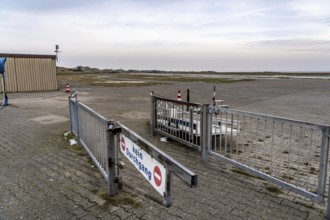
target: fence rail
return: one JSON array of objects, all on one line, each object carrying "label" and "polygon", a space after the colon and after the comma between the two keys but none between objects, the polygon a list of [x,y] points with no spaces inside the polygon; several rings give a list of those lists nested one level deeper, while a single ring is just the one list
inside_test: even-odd
[{"label": "fence rail", "polygon": [[[328,167],[329,137],[330,126],[305,122],[261,114],[247,112],[214,106],[191,103],[168,99],[156,96],[151,92],[151,121],[152,131],[171,138],[184,144],[201,150],[203,160],[207,161],[210,155],[267,180],[281,187],[292,191],[319,203],[323,202],[325,197],[328,197],[326,185],[329,184],[327,180]],[[328,201],[328,216],[330,213],[330,206]]]},{"label": "fence rail", "polygon": [[[155,189],[159,191],[157,187],[159,186],[163,187],[165,200],[160,202],[168,207],[172,205],[172,173],[180,179],[187,185],[193,188],[197,186],[197,175],[163,152],[128,128],[122,124],[105,118],[86,105],[69,96],[69,107],[71,132],[77,137],[79,145],[83,146],[105,179],[108,183],[108,189],[110,197],[116,195],[118,191],[124,184],[122,180],[123,170],[121,157],[121,153],[126,154],[130,154],[130,158],[134,158],[134,162],[141,171],[141,164],[144,166],[142,174],[147,172],[150,183],[157,186]],[[162,174],[160,167],[163,167],[164,172]],[[141,155],[140,157],[133,156],[135,154]],[[120,136],[124,139],[122,144]],[[142,151],[146,155],[142,157]],[[148,198],[155,198],[153,195]],[[151,160],[147,160],[148,156]],[[159,161],[154,163],[154,160]]]},{"label": "fence rail", "polygon": [[108,169],[109,165],[108,161],[109,155],[107,146],[108,138],[107,131],[109,124],[113,123],[113,121],[108,120],[84,104],[77,101],[69,98],[70,121],[72,133],[76,135],[78,140],[78,144],[82,145],[93,161],[105,179],[108,180],[109,176],[108,175],[109,170]]},{"label": "fence rail", "polygon": [[[317,202],[322,202],[325,194],[326,177],[329,145],[327,140],[329,135],[329,126],[322,125],[303,122],[282,118],[228,109],[217,108],[212,114],[212,123],[222,128],[217,130],[217,134],[212,137],[210,150],[212,155],[238,166],[278,185],[300,194]],[[229,121],[223,125],[223,121]]]},{"label": "fence rail", "polygon": [[160,134],[165,135],[180,142],[189,146],[200,150],[200,138],[201,132],[200,127],[201,117],[202,115],[200,113],[202,105],[197,103],[192,103],[181,101],[173,100],[161,97],[158,97],[151,95],[152,109],[151,108],[152,117],[151,115],[152,132],[156,132]]}]

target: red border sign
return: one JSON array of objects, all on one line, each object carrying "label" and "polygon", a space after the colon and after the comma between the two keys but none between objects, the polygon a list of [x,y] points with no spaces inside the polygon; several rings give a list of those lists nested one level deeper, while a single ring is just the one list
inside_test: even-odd
[{"label": "red border sign", "polygon": [[121,146],[123,151],[125,152],[126,146],[125,142],[125,138],[123,136],[121,139]]},{"label": "red border sign", "polygon": [[160,168],[157,166],[155,166],[153,171],[154,181],[157,186],[160,186],[162,182],[162,174]]}]

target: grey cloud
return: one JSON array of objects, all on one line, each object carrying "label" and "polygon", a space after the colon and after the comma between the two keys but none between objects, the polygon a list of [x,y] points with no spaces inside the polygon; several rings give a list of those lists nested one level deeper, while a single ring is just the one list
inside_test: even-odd
[{"label": "grey cloud", "polygon": [[19,10],[38,11],[50,11],[55,10],[72,8],[76,7],[85,6],[96,4],[101,2],[105,2],[107,0],[92,0],[94,1],[86,0],[69,0],[71,1],[65,0],[35,0],[31,1],[21,0],[3,0],[1,6],[2,9]]},{"label": "grey cloud", "polygon": [[280,49],[286,48],[292,50],[310,50],[308,51],[317,50],[330,50],[330,40],[323,40],[303,39],[278,39],[276,40],[270,40],[262,41],[248,42],[241,44],[241,46],[248,47],[263,47],[282,48]]},{"label": "grey cloud", "polygon": [[320,19],[314,20],[314,21],[320,24],[324,24],[328,26],[330,26],[330,18],[322,18],[324,19]]}]

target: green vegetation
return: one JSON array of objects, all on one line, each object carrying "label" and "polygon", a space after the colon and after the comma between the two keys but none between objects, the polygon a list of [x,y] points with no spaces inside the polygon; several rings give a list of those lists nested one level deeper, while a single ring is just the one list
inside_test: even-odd
[{"label": "green vegetation", "polygon": [[282,191],[276,187],[272,186],[265,188],[270,192],[276,194],[284,193]]},{"label": "green vegetation", "polygon": [[81,84],[97,86],[121,87],[132,86],[150,86],[164,84],[171,84],[174,82],[183,82],[192,83],[196,82],[217,84],[220,83],[231,83],[243,81],[252,81],[255,80],[248,77],[252,76],[266,76],[281,79],[285,79],[294,76],[306,76],[310,77],[314,76],[330,76],[330,73],[299,73],[271,72],[221,72],[209,71],[193,72],[189,71],[183,72],[176,72],[152,70],[150,71],[126,70],[100,70],[95,68],[83,67],[73,69],[63,68],[59,68],[57,75],[59,80],[62,81],[76,82]]},{"label": "green vegetation", "polygon": [[318,170],[316,168],[312,167],[310,167],[310,173],[313,174],[317,175],[318,174]]},{"label": "green vegetation", "polygon": [[247,177],[250,177],[258,179],[263,179],[261,178],[246,172],[240,169],[233,168],[232,171],[233,172],[237,174],[243,175]]},{"label": "green vegetation", "polygon": [[285,174],[281,176],[283,178],[281,179],[290,180],[288,181],[294,180],[294,178],[290,176],[289,176],[286,174]]},{"label": "green vegetation", "polygon": [[285,78],[289,76],[330,76],[330,72],[278,72],[272,71],[250,72],[228,72],[206,71],[174,71],[152,70],[137,70],[129,69],[131,70],[116,69],[118,70],[110,69],[105,69],[101,70],[96,68],[92,68],[85,66],[78,66],[74,68],[70,68],[60,67],[57,68],[60,73],[65,72],[70,72],[79,74],[82,73],[89,73],[94,72],[92,73],[109,74],[144,74],[151,75],[156,74],[160,75],[165,74],[189,75],[187,74],[200,75],[204,74],[211,75],[220,75],[253,76],[271,76],[279,78]]},{"label": "green vegetation", "polygon": [[76,82],[81,84],[97,86],[125,87],[128,86],[150,86],[162,84],[170,84],[174,82],[186,82],[219,83],[230,83],[242,81],[253,81],[253,79],[244,79],[222,78],[214,77],[190,76],[180,75],[150,74],[143,74],[121,73],[109,73],[87,72],[63,71],[57,73],[58,80],[63,81]]},{"label": "green vegetation", "polygon": [[119,194],[114,197],[110,197],[107,192],[100,192],[98,196],[102,199],[106,201],[106,203],[101,207],[105,208],[109,206],[110,205],[116,206],[121,205],[129,205],[135,208],[139,208],[143,206],[142,202],[140,201],[138,197],[127,194],[126,196],[124,193]]}]

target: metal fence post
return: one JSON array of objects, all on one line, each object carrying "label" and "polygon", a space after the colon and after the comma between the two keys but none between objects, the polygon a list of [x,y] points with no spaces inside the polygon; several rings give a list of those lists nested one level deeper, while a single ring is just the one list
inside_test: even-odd
[{"label": "metal fence post", "polygon": [[[327,167],[328,163],[329,145],[329,139],[330,131],[328,127],[327,129],[323,129],[322,134],[322,146],[321,150],[322,150],[321,155],[322,159],[321,158],[320,165],[320,169],[322,165],[324,170],[323,172],[324,178],[322,181],[324,185],[323,186],[323,191],[326,185],[326,177],[328,166]],[[326,219],[330,219],[330,183],[329,185],[328,193],[327,208]],[[319,185],[321,181],[322,180],[319,180]],[[321,174],[321,169],[320,171],[320,176]],[[329,183],[330,181],[330,176],[329,178]],[[324,155],[322,155],[322,154],[326,154]]]},{"label": "metal fence post", "polygon": [[193,132],[194,118],[193,107],[190,106],[189,109],[189,142],[193,143],[194,142],[193,139],[194,139]]},{"label": "metal fence post", "polygon": [[150,93],[150,111],[151,117],[150,122],[151,134],[153,135],[156,133],[154,132],[155,126],[155,119],[156,121],[155,116],[156,115],[155,112],[156,111],[155,104],[155,100],[154,93],[152,90]]},{"label": "metal fence post", "polygon": [[202,105],[202,111],[201,132],[201,142],[202,156],[202,160],[205,162],[207,162],[211,144],[211,132],[212,127],[211,123],[212,123],[211,119],[211,115],[208,111],[209,104],[206,104]]},{"label": "metal fence post", "polygon": [[68,96],[69,111],[70,121],[70,130],[72,135],[73,133],[73,129],[72,122],[73,124],[72,115],[72,107],[71,98],[72,97]]},{"label": "metal fence post", "polygon": [[111,122],[109,124],[108,122],[107,137],[107,164],[107,169],[108,181],[107,179],[108,185],[108,192],[109,196],[113,196],[116,195],[117,192],[116,187],[116,168],[115,164],[116,162],[115,151],[116,153],[115,144],[115,134],[112,129],[114,128],[114,124],[115,123]]},{"label": "metal fence post", "polygon": [[120,149],[120,133],[116,136],[117,138],[116,142],[117,158],[117,179],[118,189],[121,190],[123,189],[122,172],[122,168],[123,170],[125,167],[125,165],[122,160],[122,157]]},{"label": "metal fence post", "polygon": [[79,101],[77,100],[75,101],[76,115],[77,131],[77,143],[80,147],[81,146],[80,137],[80,123],[79,118],[80,120],[79,113]]},{"label": "metal fence post", "polygon": [[319,195],[323,195],[325,191],[326,181],[327,170],[328,160],[328,155],[329,149],[328,151],[329,143],[329,128],[325,128],[327,129],[322,129],[321,151],[320,157],[319,172],[318,180],[319,178],[318,185],[318,189],[317,194]]},{"label": "metal fence post", "polygon": [[172,186],[173,180],[171,172],[167,169],[166,172],[166,176],[167,180],[166,185],[166,197],[165,195],[166,203],[166,207],[170,207],[172,204]]}]

